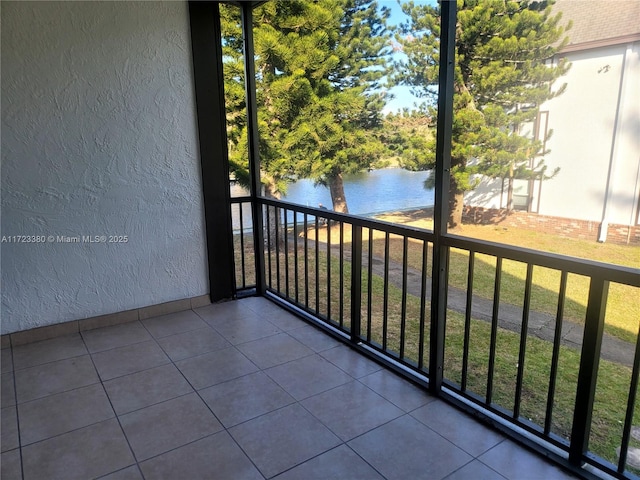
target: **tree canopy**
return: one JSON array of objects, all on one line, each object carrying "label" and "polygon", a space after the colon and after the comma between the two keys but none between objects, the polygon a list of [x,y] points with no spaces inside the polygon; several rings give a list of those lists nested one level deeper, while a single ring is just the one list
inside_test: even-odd
[{"label": "tree canopy", "polygon": [[[297,178],[309,178],[330,188],[334,210],[348,212],[341,175],[375,167],[385,150],[380,138],[384,100],[378,88],[385,73],[386,56],[390,53],[389,36],[385,24],[387,9],[379,10],[377,2],[369,0],[320,0],[313,2],[301,0],[275,0],[254,9],[254,43],[262,180],[268,195],[278,196],[286,190],[286,183]],[[231,168],[240,180],[246,176],[247,122],[237,114],[243,107],[240,95],[242,50],[237,20],[229,13],[233,7],[225,7],[228,11],[222,16],[225,64],[225,87],[228,100],[227,113],[229,128]]]},{"label": "tree canopy", "polygon": [[[561,93],[563,88],[551,91],[551,84],[569,68],[563,61],[549,62],[566,41],[562,39],[565,28],[560,25],[561,14],[551,14],[551,1],[459,0],[456,31],[454,110],[451,159],[449,227],[461,224],[463,193],[475,187],[475,173],[495,178],[508,178],[511,186],[514,178],[544,177],[546,168],[542,159],[542,141],[521,133],[522,126],[534,122],[540,105],[545,101]],[[435,110],[437,91],[440,50],[440,9],[438,5],[417,5],[413,2],[402,3],[403,12],[409,16],[395,37],[406,58],[396,63],[397,81],[412,86],[414,93],[424,99]],[[412,159],[411,169],[433,169],[435,161],[435,137],[431,137],[423,157]]]}]

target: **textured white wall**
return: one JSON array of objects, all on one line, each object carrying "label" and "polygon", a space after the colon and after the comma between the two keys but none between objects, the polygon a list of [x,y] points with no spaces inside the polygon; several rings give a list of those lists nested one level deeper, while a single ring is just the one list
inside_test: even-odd
[{"label": "textured white wall", "polygon": [[[1,31],[2,105],[2,237],[2,334],[200,295],[208,292],[204,225],[192,75],[187,3],[171,2],[2,2]],[[95,236],[128,235],[128,243],[61,243],[57,236]],[[42,243],[13,243],[10,235],[37,235],[57,237]]]},{"label": "textured white wall", "polygon": [[640,197],[640,41],[626,46],[626,53],[625,73],[622,86],[622,101],[620,107],[618,127],[616,134],[616,143],[614,151],[614,164],[612,168],[612,176],[610,188],[610,196],[606,214],[608,223],[629,224],[635,224],[638,218],[638,205]]},{"label": "textured white wall", "polygon": [[[544,105],[541,109],[549,111],[549,126],[554,132],[547,145],[551,152],[545,159],[550,168],[561,167],[558,175],[553,179],[543,182],[541,200],[540,213],[550,215],[596,221],[602,220],[604,200],[611,153],[622,66],[626,45],[619,45],[590,51],[571,53],[568,58],[572,65],[567,76],[558,82],[567,82],[567,89],[563,94]],[[633,208],[632,191],[624,192],[619,190],[617,197],[627,195],[627,215],[615,215],[608,221],[618,223],[629,223],[629,209]],[[616,159],[621,171],[637,170],[637,153],[635,158],[624,157]],[[616,141],[620,145],[631,131],[627,128],[625,132],[620,131]],[[629,109],[632,98],[628,96],[622,101]]]}]

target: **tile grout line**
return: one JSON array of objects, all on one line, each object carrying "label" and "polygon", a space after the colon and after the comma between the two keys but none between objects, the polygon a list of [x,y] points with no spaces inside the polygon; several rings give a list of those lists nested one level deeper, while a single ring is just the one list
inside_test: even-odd
[{"label": "tile grout line", "polygon": [[[22,371],[31,368],[38,367],[44,365],[48,365],[60,361],[79,357],[90,353],[87,348],[82,337],[79,332],[71,334],[57,337],[51,339],[47,339],[23,345],[19,345],[18,347],[12,347],[12,354],[13,372]],[[33,365],[29,365],[25,367],[16,368],[15,359],[13,355],[13,348],[19,348],[29,346],[33,346],[38,344],[67,337],[71,337],[79,334],[79,337],[82,341],[85,348],[85,353],[74,355],[56,360],[47,361],[42,363],[38,363]]]},{"label": "tile grout line", "polygon": [[[180,373],[185,380],[194,391],[200,400],[211,413],[221,426],[223,430],[214,433],[184,445],[177,447],[171,450],[176,450],[190,444],[215,435],[224,431],[250,462],[263,478],[265,477],[253,460],[237,441],[229,431],[229,430],[215,413],[207,402],[202,397],[199,390],[195,388],[175,363],[174,366]],[[229,379],[228,381],[232,381],[239,378],[249,375],[256,372],[252,372],[233,379]],[[258,371],[262,371],[261,369],[247,358],[248,361],[258,368]],[[214,386],[215,384],[210,386],[204,387],[201,390]],[[159,455],[162,455],[169,452],[165,452]],[[237,351],[241,354],[243,353],[236,349]],[[210,328],[214,329],[211,325]],[[231,345],[234,349],[235,346]],[[225,381],[220,383],[226,383]]]},{"label": "tile grout line", "polygon": [[22,439],[20,425],[20,417],[18,405],[17,392],[17,383],[14,357],[13,346],[11,346],[11,352],[12,370],[14,393],[15,408],[16,418],[16,425],[18,436],[18,444],[20,463],[21,478],[24,479],[24,465],[23,456]]},{"label": "tile grout line", "polygon": [[[264,478],[270,479],[282,474],[298,466],[345,444],[345,442],[319,419],[304,407],[301,402],[314,396],[307,397],[301,400],[296,399],[296,398],[274,379],[267,374],[263,369],[259,368],[259,372],[263,373],[268,378],[286,393],[294,399],[294,402],[274,409],[257,416],[243,421],[227,429],[225,426],[225,429],[229,435],[236,444],[243,452]],[[257,419],[292,406],[293,405],[298,405],[304,411],[308,413],[330,432],[340,440],[340,444],[292,466],[269,477],[266,476],[257,466],[249,455],[236,440],[235,438],[229,430]],[[300,359],[299,358],[270,367],[271,368],[293,362]],[[306,358],[315,355],[319,355],[316,353],[300,358]],[[334,388],[338,388],[340,385],[326,391],[330,391]],[[323,392],[319,392],[318,394],[325,393]]]},{"label": "tile grout line", "polygon": [[[161,367],[165,365],[172,365],[179,373],[182,376],[193,391],[164,400],[132,411],[130,412],[126,412],[124,415],[142,410],[151,406],[157,405],[191,394],[195,392],[197,395],[197,391],[184,375],[181,370],[177,367],[173,361],[151,333],[143,322],[142,320],[138,320],[144,330],[148,333],[151,338],[144,341],[153,341],[160,349],[170,362],[165,364],[164,364],[123,375],[105,381],[108,381],[142,372],[151,370],[155,368]],[[181,447],[201,440],[209,436],[206,436],[170,450],[166,452],[163,452],[158,455],[143,460],[139,460],[133,449],[129,439],[123,427],[120,419],[120,415],[116,412],[111,399],[107,392],[105,387],[104,382],[98,373],[103,389],[113,411],[116,419],[118,423],[123,436],[125,439],[132,455],[134,459],[136,468],[144,479],[145,477],[140,465],[141,462],[146,461],[169,452],[176,449]],[[97,367],[96,367],[92,356],[91,360],[97,373]],[[116,471],[105,474],[104,476],[109,475]],[[133,465],[130,465],[120,470],[123,470]],[[215,416],[214,414],[214,418],[219,421]],[[204,402],[207,407],[208,409],[208,405]],[[115,347],[116,349],[121,347]],[[95,353],[101,353],[100,351]],[[143,342],[137,342],[140,343],[145,343]],[[199,399],[201,397],[198,395]],[[134,345],[138,343],[134,343]],[[219,422],[221,425],[223,424]]]},{"label": "tile grout line", "polygon": [[[265,476],[255,463],[254,461],[236,440],[235,438],[229,430],[238,426],[270,414],[277,411],[287,408],[293,405],[297,405],[310,415],[337,438],[341,443],[334,447],[305,460],[283,471],[279,472],[271,477],[270,478],[274,477],[294,468],[306,462],[338,447],[344,445],[348,447],[345,442],[326,425],[302,405],[302,401],[312,397],[343,386],[344,384],[336,386],[330,389],[300,400],[293,397],[294,402],[289,404],[264,413],[255,417],[250,418],[228,428],[219,419],[208,404],[202,397],[199,390],[195,389],[186,377],[180,371],[184,378],[195,391],[223,428],[224,430],[238,447],[254,466],[261,475],[266,478]],[[289,334],[288,331],[282,330],[279,326],[269,322],[282,332],[257,339],[241,343],[236,345],[232,345],[235,349],[257,368],[259,372],[265,375],[291,397],[291,394],[275,380],[268,375],[265,371],[267,368],[264,369],[258,366],[241,351],[237,347],[241,345],[255,341],[258,341],[283,333],[302,345],[307,346]],[[287,361],[280,364],[270,366],[268,368],[272,368],[287,364],[298,360],[316,355],[321,358],[330,363],[330,361],[319,355],[319,353],[312,350],[311,348],[307,347],[312,352],[308,355]],[[223,382],[205,387],[201,390],[233,381],[248,375],[250,374],[246,374]],[[353,382],[358,380],[349,374],[336,366],[340,370],[351,378]],[[203,319],[211,328],[224,337],[213,325],[211,325]],[[258,372],[252,372],[253,374]],[[378,471],[374,468],[376,472]]]},{"label": "tile grout line", "polygon": [[[137,458],[128,438],[120,421],[120,419],[116,412],[111,399],[108,394],[104,385],[104,382],[98,371],[97,367],[91,354],[89,354],[92,364],[100,381],[100,384],[110,406],[112,410],[121,432],[126,442],[135,464],[139,467]],[[88,351],[88,349],[85,341],[85,347]],[[129,466],[123,468],[127,468],[132,465],[127,465]],[[113,471],[106,474],[114,473]],[[84,343],[84,337],[83,340]]]},{"label": "tile grout line", "polygon": [[[146,459],[143,461],[148,461],[152,459],[176,450],[218,434],[224,431],[250,462],[263,478],[266,478],[251,458],[237,442],[220,419],[218,418],[209,405],[202,397],[200,393],[189,380],[175,363],[164,350],[161,345],[157,344],[163,352],[169,358],[170,362],[176,369],[184,379],[193,391],[198,397],[211,414],[221,426],[222,430],[200,438],[179,446],[178,446],[167,451]],[[202,320],[206,323],[208,327],[212,329],[228,341],[221,333],[216,331],[213,326],[209,325],[203,318]],[[258,371],[262,371],[261,369],[245,356],[249,362],[258,368]],[[244,356],[234,345],[230,345],[239,353]],[[195,358],[201,355],[196,355],[188,358]],[[138,462],[138,467],[142,473],[142,470]],[[208,388],[211,386],[203,387],[203,389]],[[143,327],[148,330],[143,323]],[[212,352],[201,354],[205,355]],[[126,435],[123,428],[123,434]],[[235,380],[234,378],[227,381]],[[245,376],[250,374],[246,374],[241,376]],[[157,343],[156,339],[153,340]],[[224,348],[230,348],[229,346]]]},{"label": "tile grout line", "polygon": [[[120,427],[121,431],[127,442],[127,444],[132,455],[139,470],[140,470],[139,461],[136,456],[134,451],[124,430],[120,421],[120,415],[116,413],[115,409],[111,400],[111,399],[107,393],[105,387],[104,382],[107,381],[102,378],[99,373],[96,365],[93,358],[93,354],[102,353],[100,352],[105,351],[112,350],[120,347],[115,347],[112,349],[103,350],[98,352],[90,352],[88,348],[84,337],[81,332],[80,337],[81,338],[86,351],[83,355],[79,355],[66,358],[75,358],[81,356],[88,355],[97,374],[99,381],[90,385],[100,384],[103,392],[107,398],[112,412],[118,423]],[[169,357],[167,353],[158,342],[158,339],[155,338],[144,323],[140,322],[142,327],[147,331],[151,338],[143,342],[153,340],[156,344],[163,352],[168,359],[170,364],[176,368],[182,377],[192,389],[192,391],[186,394],[173,397],[173,399],[195,392],[213,416],[218,422],[224,431],[226,431],[231,437],[238,447],[246,454],[233,438],[226,427],[220,421],[215,414],[201,396],[197,389],[195,389],[179,368],[176,366],[174,361]],[[44,441],[68,433],[79,430],[86,427],[94,425],[102,422],[94,422],[94,423],[75,429],[44,439],[39,441]],[[16,416],[17,414],[18,407],[17,404],[17,394],[15,372],[14,370],[14,376],[13,380],[14,384],[14,394],[16,406]],[[76,390],[87,387],[88,385],[68,390],[64,392],[59,392],[56,394],[64,393]],[[167,335],[167,337],[178,334],[184,333],[186,332],[176,332],[171,335]],[[118,377],[113,378],[119,378],[139,372],[132,372],[132,373]],[[236,348],[236,352],[237,351],[246,358],[243,353]],[[19,435],[19,445],[21,449],[22,445]],[[158,402],[155,404],[163,403],[172,399],[169,399],[162,402]],[[144,371],[150,370],[158,366],[143,370]],[[256,367],[259,371],[263,371],[257,365]],[[21,467],[23,470],[24,467],[21,460]],[[18,434],[20,435],[19,425],[18,427]],[[213,327],[207,324],[208,327],[213,329]],[[253,364],[251,360],[247,358],[248,361]],[[253,464],[253,462],[247,454],[247,458],[249,458]],[[13,350],[12,352],[12,361],[13,359]],[[44,365],[42,364],[38,365],[33,365],[36,366]],[[37,399],[33,399],[32,401],[39,400]],[[54,363],[55,361],[51,362],[46,363]],[[203,438],[196,440],[195,441],[201,440]],[[60,360],[66,360],[65,358]],[[131,411],[126,413],[132,413]],[[34,442],[35,444],[40,442]],[[139,343],[144,343],[142,342],[136,342]],[[41,398],[46,398],[46,396]],[[128,466],[123,468],[128,468]],[[136,343],[132,344],[135,345]]]},{"label": "tile grout line", "polygon": [[372,465],[364,458],[350,446],[345,441],[345,446],[351,451],[359,458],[368,465],[385,480],[388,478],[380,472],[376,467]]},{"label": "tile grout line", "polygon": [[[234,426],[235,427],[293,405],[298,405],[338,439],[340,444],[317,454],[278,473],[268,478],[273,478],[327,453],[341,446],[344,446],[352,451],[383,478],[386,478],[377,469],[358,454],[347,443],[403,416],[408,415],[408,413],[381,395],[360,382],[358,378],[354,377],[329,360],[324,357],[317,351],[312,354],[300,358],[308,357],[315,355],[333,365],[351,378],[350,382],[335,386],[323,391],[299,400],[294,398],[295,402],[291,404],[280,407],[253,418],[244,421]],[[397,408],[402,411],[402,414],[362,433],[348,440],[344,440],[322,420],[305,407],[302,402],[309,399],[343,387],[353,382],[357,382],[370,390],[379,397],[393,405]],[[261,369],[261,371],[287,393],[292,395],[274,379]],[[297,358],[269,368],[272,368],[290,363],[301,359]],[[327,350],[339,347],[338,345]]]},{"label": "tile grout line", "polygon": [[[465,465],[475,460],[477,460],[480,455],[476,456],[467,451],[450,440],[446,438],[436,431],[413,416],[411,413],[427,405],[432,402],[427,402],[411,410],[406,410],[393,402],[367,385],[361,382],[360,379],[378,372],[381,370],[385,370],[384,366],[377,370],[361,377],[353,377],[350,373],[343,369],[341,367],[322,355],[318,352],[314,353],[330,363],[352,378],[352,381],[356,381],[376,395],[402,411],[402,414],[362,433],[346,441],[339,437],[332,429],[305,407],[302,403],[303,401],[316,396],[324,394],[331,391],[342,387],[347,384],[338,385],[322,392],[320,392],[300,400],[296,400],[296,403],[331,432],[343,443],[340,444],[346,446],[353,451],[347,443],[354,440],[396,420],[403,417],[409,417],[428,429],[440,437],[445,441],[466,454],[469,455],[470,459]],[[354,451],[354,453],[374,469],[379,474],[384,477],[377,469]],[[297,466],[312,459],[308,459],[284,471],[289,471]],[[334,449],[332,448],[311,458],[315,458]],[[341,345],[325,350],[328,351],[341,346]],[[488,450],[490,450],[502,442],[502,440]],[[454,472],[450,472],[446,475],[448,476],[458,470],[457,468]],[[299,359],[296,359],[289,362],[282,363],[284,364],[292,362]],[[280,471],[277,475],[284,473]],[[487,452],[485,450],[481,455]],[[431,401],[437,400],[435,398]]]},{"label": "tile grout line", "polygon": [[139,466],[138,462],[137,461],[134,465],[130,465],[122,468],[118,470],[113,471],[95,478],[95,480],[98,480],[103,479],[107,477],[116,473],[122,472],[125,470],[135,466],[135,467],[138,471],[139,472],[142,479],[144,480],[145,478]]},{"label": "tile grout line", "polygon": [[[336,437],[340,439],[341,443],[340,445],[344,445],[348,447],[347,442],[339,438],[333,431],[311,412],[307,410],[301,402],[307,399],[327,392],[338,388],[343,386],[345,384],[343,384],[331,388],[331,389],[320,392],[300,400],[297,400],[293,403],[276,409],[266,413],[240,423],[241,424],[237,424],[240,425],[254,419],[274,412],[295,404],[298,404],[303,410],[307,412],[314,418],[335,435],[336,435]],[[254,465],[253,460],[249,456],[235,440],[235,439],[231,433],[230,433],[228,428],[224,426],[224,425],[211,409],[207,403],[200,395],[199,391],[193,387],[193,386],[186,377],[182,373],[171,359],[170,358],[171,363],[180,373],[185,380],[193,390],[204,403],[205,405],[212,414],[224,429],[238,446]],[[134,458],[136,461],[136,466],[137,464],[139,468],[139,462],[140,462],[137,458],[129,442],[129,440],[125,433],[121,423],[120,422],[120,415],[116,413],[112,403],[111,400],[106,392],[106,389],[104,385],[104,382],[98,374],[100,381],[95,383],[96,384],[91,384],[91,385],[95,385],[98,383],[100,383],[109,401],[111,407],[114,414],[114,417],[117,418],[119,424],[123,434],[127,440],[127,443],[132,453]],[[99,422],[95,422],[89,425],[87,425],[60,434],[49,437],[47,439],[43,439],[37,442],[33,442],[34,444],[43,441],[47,440],[50,438],[52,438],[76,431],[89,426],[95,425],[104,421],[106,420],[103,420]],[[359,380],[359,379],[354,377],[346,372],[336,365],[331,362],[327,359],[323,357],[318,353],[315,352],[306,356],[309,356],[316,355],[321,358],[336,366],[339,369],[349,376],[352,380],[350,381],[357,381],[357,382],[362,384]],[[189,393],[181,395],[176,396],[171,399],[166,399],[160,402],[157,402],[152,405],[157,405],[174,399],[177,398],[193,393],[194,392],[189,392]],[[336,446],[311,458],[307,459],[303,462],[294,466],[290,467],[292,468],[308,461],[324,453],[338,447]],[[152,369],[154,368],[158,368],[158,366],[154,367],[152,367],[148,369],[142,370],[138,372],[135,372],[115,378],[121,378],[125,376],[132,375],[136,373],[139,373],[143,371],[147,371]],[[193,441],[186,444],[182,446],[188,445],[188,444],[193,443],[213,435],[214,435],[221,432],[217,432],[212,434]],[[85,386],[75,388],[64,392],[60,392],[53,395],[58,395],[58,394],[81,389],[81,388],[85,388],[90,385],[85,385]],[[166,452],[163,452],[156,456],[162,455],[169,452],[170,451],[175,450],[181,447],[181,446],[179,446]],[[258,368],[258,371],[268,376],[264,370],[256,365],[256,368]],[[96,370],[96,374],[97,372],[97,368],[94,363],[93,360],[92,354],[89,353],[88,355],[91,356],[91,360],[93,365]],[[283,364],[278,364],[280,365],[284,365],[284,364],[292,362],[300,359],[295,359],[288,362],[284,362]],[[247,375],[242,375],[242,376],[231,379],[227,381],[232,381]],[[403,414],[402,416],[396,418],[399,418],[403,416],[408,414],[408,412],[404,412],[404,410],[403,409]],[[374,391],[372,392],[384,399],[381,395]],[[241,354],[246,357],[243,353],[236,348],[237,351]],[[143,407],[140,409],[134,410],[136,411],[140,410],[144,408],[146,408],[150,405]],[[152,339],[157,343],[157,339],[155,339],[152,335]],[[144,460],[148,460],[151,458],[155,458],[155,456]],[[364,433],[360,435],[362,435],[369,432],[362,432]],[[278,475],[284,472],[279,472],[277,475]],[[35,399],[31,401],[39,400],[40,399]],[[131,466],[130,464],[129,466],[123,468],[127,468]],[[252,363],[250,359],[246,358]],[[274,382],[276,380],[270,379]],[[131,413],[133,412],[128,412],[125,414]],[[365,387],[369,388],[369,387],[365,385]],[[74,357],[68,357],[71,358],[76,358]],[[217,385],[218,384],[214,384],[213,386]],[[234,425],[233,427],[237,426],[238,425]],[[220,382],[223,383],[227,383],[225,382]],[[206,388],[210,388],[208,387],[203,387]],[[45,397],[40,397],[43,398],[47,398]],[[382,425],[379,425],[377,428]],[[159,344],[160,348],[163,348],[160,346]],[[120,347],[116,347],[114,348],[118,348]],[[97,352],[95,353],[99,353],[101,352]],[[385,424],[387,423],[389,422],[385,422]],[[354,437],[354,439],[356,438],[358,437]],[[280,388],[282,388],[281,385]],[[260,471],[259,468],[258,471]],[[146,330],[146,325],[145,328]],[[168,364],[163,364],[166,365]],[[277,366],[279,365],[274,365]],[[257,372],[252,372],[255,373]],[[14,380],[15,382],[15,377]],[[113,379],[108,379],[111,380]]]},{"label": "tile grout line", "polygon": [[[366,464],[384,478],[382,474],[347,444],[385,425],[404,417],[408,417],[437,435],[449,444],[470,456],[470,460],[442,478],[447,478],[476,460],[484,466],[502,478],[507,478],[502,474],[479,458],[504,443],[507,439],[503,438],[494,445],[476,456],[445,437],[433,428],[414,416],[414,412],[439,399],[435,398],[410,410],[406,410],[361,381],[366,377],[382,371],[393,372],[382,366],[377,370],[359,377],[355,377],[322,354],[344,345],[340,344],[318,352],[301,342],[291,335],[289,330],[283,330],[272,322],[267,320],[281,332],[235,345],[231,344],[200,354],[174,361],[159,342],[162,339],[198,330],[196,329],[176,332],[157,338],[153,336],[145,324],[140,322],[145,331],[150,335],[150,339],[97,352],[89,352],[83,333],[78,331],[87,352],[81,355],[77,355],[19,369],[18,372],[62,361],[89,355],[91,363],[98,378],[97,382],[73,388],[20,403],[22,405],[44,399],[48,397],[78,390],[100,384],[103,392],[106,396],[113,414],[118,422],[120,430],[126,441],[135,463],[105,474],[99,478],[130,468],[135,464],[140,475],[144,478],[140,464],[147,461],[216,435],[224,431],[264,479],[265,476],[254,461],[231,434],[230,430],[238,426],[297,404],[321,425],[338,438],[339,444],[313,456],[269,477],[278,476],[344,445]],[[195,392],[207,409],[219,423],[222,429],[143,460],[138,460],[121,423],[120,417],[156,405],[174,400]],[[357,382],[379,397],[393,405],[403,412],[400,415],[347,440],[343,440],[319,418],[304,406],[302,402],[345,386],[352,382]],[[257,416],[243,421],[227,428],[216,415],[211,406],[205,401],[200,392],[212,387],[229,383],[256,373],[262,374],[290,396],[293,398],[293,402]],[[168,365],[172,365],[193,391],[169,398],[119,415],[115,410],[113,403],[106,390],[105,383],[114,380],[162,367]],[[324,391],[315,393],[299,400],[292,396],[288,391],[266,372],[267,370],[286,365],[314,355],[338,369],[350,378],[349,382],[334,386]],[[257,371],[244,374],[227,380],[203,387],[198,391],[175,363],[227,349],[231,347],[257,369]],[[93,357],[95,354],[141,343],[152,341],[158,346],[169,362],[122,375],[104,381],[99,373]],[[312,351],[307,355],[264,368],[260,367],[241,351],[239,347],[248,343],[272,337],[281,333],[285,333],[291,338]],[[76,428],[23,446],[21,433],[17,395],[17,378],[15,366],[13,346],[11,352],[15,408],[18,433],[18,444],[22,476],[24,479],[23,447],[32,445],[111,420],[113,417]],[[217,331],[215,327],[198,315],[210,329],[218,334],[228,342],[227,338]],[[398,376],[399,381],[408,382],[403,378]],[[158,317],[151,317],[144,320],[152,320]],[[357,351],[353,353],[360,355]]]},{"label": "tile grout line", "polygon": [[[87,349],[88,353],[92,355],[110,351],[119,348],[121,348],[133,345],[137,345],[149,341],[149,339],[143,339],[145,340],[136,341],[126,344],[108,348],[95,351],[91,351],[87,345]],[[86,345],[85,339],[83,334],[82,338]],[[126,325],[130,325],[134,323],[133,321]],[[113,328],[111,327],[102,327],[105,328]],[[150,338],[153,339],[153,337]],[[98,330],[100,329],[95,329]]]}]

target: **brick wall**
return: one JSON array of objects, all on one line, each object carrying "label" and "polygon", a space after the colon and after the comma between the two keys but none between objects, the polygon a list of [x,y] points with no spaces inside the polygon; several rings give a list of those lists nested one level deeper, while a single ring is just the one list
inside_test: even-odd
[{"label": "brick wall", "polygon": [[[572,238],[578,238],[597,241],[599,233],[600,222],[564,218],[540,215],[533,213],[515,211],[508,214],[505,209],[487,209],[480,207],[465,206],[463,213],[463,223],[486,225],[491,224],[499,224],[506,227],[511,227],[544,232]],[[640,226],[632,226],[609,224],[606,242],[618,244],[635,244],[640,245]]]}]

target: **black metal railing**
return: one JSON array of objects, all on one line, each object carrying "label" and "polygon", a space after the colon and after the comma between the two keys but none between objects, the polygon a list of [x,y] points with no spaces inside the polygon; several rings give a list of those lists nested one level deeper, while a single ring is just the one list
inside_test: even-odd
[{"label": "black metal railing", "polygon": [[231,212],[234,250],[235,276],[235,288],[236,294],[240,296],[255,293],[256,283],[256,264],[255,245],[251,197],[236,197],[231,199]]},{"label": "black metal railing", "polygon": [[[532,434],[567,452],[569,462],[577,466],[585,462],[618,477],[633,476],[639,471],[626,465],[632,421],[640,419],[635,400],[638,377],[638,347],[637,324],[640,320],[637,307],[628,309],[636,329],[632,334],[636,342],[621,342],[612,337],[607,340],[618,348],[626,343],[632,365],[613,362],[602,353],[609,285],[627,289],[630,304],[640,297],[640,273],[633,269],[475,240],[448,234],[442,240],[451,257],[464,252],[467,264],[467,282],[464,312],[464,336],[460,382],[446,381],[447,388]],[[474,281],[480,256],[494,259],[494,282],[490,326],[488,362],[484,393],[469,387],[469,351],[474,340],[470,334],[474,317]],[[556,310],[554,315],[547,314],[546,335],[531,331],[530,322],[535,319],[539,329],[541,314],[531,309],[534,273],[543,268],[557,277],[557,290],[546,294],[555,297],[555,305],[549,305],[549,310]],[[543,349],[548,362],[542,369],[539,364],[537,374],[545,377],[546,392],[537,399],[538,408],[528,405],[528,411],[536,410],[541,414],[535,422],[523,415],[523,391],[525,387],[525,367],[532,354],[528,355],[530,349],[539,357]],[[509,343],[518,345],[514,358],[512,390],[502,392],[502,403],[495,398],[495,387],[497,344],[499,336],[510,336]],[[524,276],[521,306],[509,305],[511,317],[520,320],[511,325],[502,325],[505,315],[501,310],[505,306],[501,299],[505,261],[520,266]],[[616,437],[620,456],[614,465],[615,451],[594,443],[595,451],[589,448],[595,416],[604,410],[617,411],[624,424],[622,429],[598,422],[597,429],[610,429],[609,438]],[[587,285],[583,322],[566,319],[567,301],[576,302],[566,297],[572,282]],[[600,379],[600,389],[628,387],[616,404],[596,405],[596,388]],[[558,399],[558,383],[563,382],[563,395],[572,390],[572,408],[563,408],[561,417],[569,415],[572,421],[563,428],[566,418],[553,419],[558,405],[567,402],[567,398]],[[563,328],[568,322],[579,328],[570,342],[563,342]],[[612,369],[619,375],[626,373],[627,378],[610,378]],[[567,377],[566,373],[575,371],[575,375]]]},{"label": "black metal railing", "polygon": [[[364,349],[418,380],[431,379],[437,368],[443,371],[442,388],[436,393],[480,414],[517,436],[524,435],[539,448],[556,452],[557,459],[577,470],[585,463],[620,478],[632,477],[639,472],[627,464],[634,422],[640,424],[636,395],[640,365],[638,331],[628,332],[626,342],[604,333],[609,284],[624,289],[630,300],[640,298],[640,275],[638,270],[450,235],[440,236],[440,246],[445,252],[444,318],[432,318],[432,291],[434,255],[434,232],[261,198],[264,228],[265,290],[280,301],[340,334],[356,348]],[[444,323],[443,365],[432,365],[430,350],[435,321]],[[235,266],[244,272],[251,259],[240,259],[251,252],[242,244],[248,229],[239,228]],[[599,396],[614,384],[620,395],[604,406]],[[610,357],[611,346],[626,348],[626,361]],[[558,285],[550,290],[548,282],[537,281],[540,275],[554,278]],[[249,287],[252,282],[242,279],[238,284],[239,290]],[[609,348],[601,354],[603,341]],[[235,199],[242,206],[248,199]],[[632,307],[628,314],[638,315]]]}]

